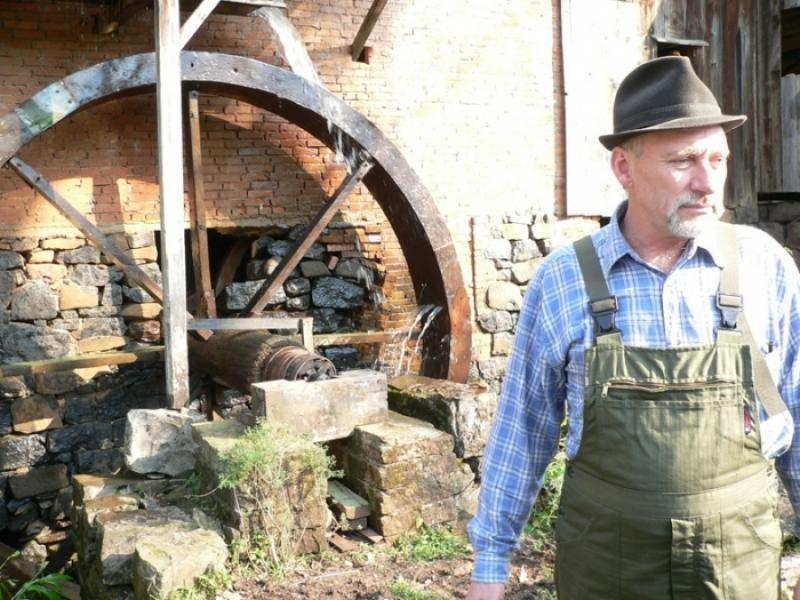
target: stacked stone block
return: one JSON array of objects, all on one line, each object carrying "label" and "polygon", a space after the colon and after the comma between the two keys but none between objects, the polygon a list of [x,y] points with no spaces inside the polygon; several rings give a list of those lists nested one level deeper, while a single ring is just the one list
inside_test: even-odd
[{"label": "stacked stone block", "polygon": [[[69,527],[70,477],[73,473],[112,472],[123,465],[121,450],[125,413],[132,407],[158,406],[163,403],[164,387],[161,367],[141,365],[99,367],[0,379],[0,534],[23,543],[47,544],[52,552],[66,536]],[[126,348],[136,337],[127,324],[153,314],[142,311],[148,299],[139,288],[129,286],[123,273],[82,237],[33,238],[0,238],[0,362],[7,363],[59,358]],[[116,234],[113,240],[153,275],[158,273],[153,233]]]},{"label": "stacked stone block", "polygon": [[426,422],[404,416],[390,411],[388,419],[382,423],[356,427],[352,437],[331,443],[331,449],[344,469],[346,482],[349,488],[369,501],[371,513],[368,524],[391,541],[414,527],[419,519],[431,526],[440,524],[455,525],[459,515],[459,500],[462,493],[471,487],[473,476],[469,468],[458,460],[453,451],[453,437],[436,429]]},{"label": "stacked stone block", "polygon": [[[330,517],[326,502],[327,485],[325,481],[318,481],[314,473],[303,465],[303,455],[311,443],[298,439],[295,447],[286,450],[287,483],[283,489],[253,489],[254,482],[246,481],[233,488],[219,487],[224,468],[223,455],[234,447],[244,433],[244,426],[236,420],[193,424],[192,429],[193,440],[198,444],[197,468],[203,487],[229,539],[241,537],[249,540],[255,533],[266,533],[276,540],[282,540],[288,533],[295,545],[294,550],[299,553],[319,552],[327,548],[326,528]],[[269,519],[263,519],[266,514],[271,515]]]},{"label": "stacked stone block", "polygon": [[800,201],[773,201],[759,205],[759,219],[758,227],[770,234],[782,245],[791,251],[796,263],[800,266]]},{"label": "stacked stone block", "polygon": [[[379,227],[364,225],[355,226],[344,223],[334,223],[329,226],[309,249],[295,270],[268,302],[266,314],[274,316],[311,316],[314,320],[314,333],[319,334],[375,328],[379,323],[384,295],[382,287],[385,269],[382,263],[382,234]],[[246,281],[234,282],[227,286],[221,308],[231,313],[243,310],[290,251],[293,243],[304,233],[305,225],[290,227],[272,226],[268,235],[263,235],[252,243],[250,258],[245,266]],[[339,368],[353,368],[359,364],[359,350],[350,346],[335,346],[322,349],[322,353]]]},{"label": "stacked stone block", "polygon": [[180,489],[181,482],[169,480],[158,481],[79,475],[75,477],[75,492],[73,514],[75,548],[78,555],[77,567],[82,597],[100,600],[165,598],[178,587],[192,587],[196,578],[210,568],[223,568],[227,557],[227,547],[219,534],[202,526],[198,521],[176,506],[159,504],[155,498],[162,498],[171,490]]}]

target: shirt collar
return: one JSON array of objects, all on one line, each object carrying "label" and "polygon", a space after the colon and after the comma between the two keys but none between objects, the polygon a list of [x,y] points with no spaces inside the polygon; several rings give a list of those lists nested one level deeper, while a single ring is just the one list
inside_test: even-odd
[{"label": "shirt collar", "polygon": [[[630,256],[639,262],[643,262],[622,233],[620,225],[628,206],[628,201],[624,200],[615,210],[608,225],[605,229],[607,237],[606,243],[600,244],[597,250],[604,274],[607,278],[612,267],[621,259],[626,256]],[[720,247],[717,227],[712,227],[696,238],[689,240],[687,247],[687,257],[691,258],[700,250],[705,251],[716,266],[722,269],[726,264]]]}]

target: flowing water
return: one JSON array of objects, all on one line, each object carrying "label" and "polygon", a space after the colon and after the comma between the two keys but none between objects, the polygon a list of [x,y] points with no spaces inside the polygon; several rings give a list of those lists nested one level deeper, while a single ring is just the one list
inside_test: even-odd
[{"label": "flowing water", "polygon": [[253,15],[264,19],[276,36],[281,54],[293,72],[313,83],[322,87],[322,82],[299,34],[286,15],[285,9],[272,7],[263,7],[254,11]]},{"label": "flowing water", "polygon": [[[272,7],[263,7],[251,13],[266,22],[276,37],[281,54],[293,72],[320,87],[324,86],[303,42],[298,32],[291,22],[286,14],[285,9]],[[320,95],[324,109],[321,114],[327,117],[327,126],[333,141],[333,148],[336,162],[345,165],[349,174],[353,173],[356,168],[364,159],[364,153],[357,144],[352,143],[351,138],[334,125],[334,118],[338,116],[339,105],[326,101],[327,95]]]}]

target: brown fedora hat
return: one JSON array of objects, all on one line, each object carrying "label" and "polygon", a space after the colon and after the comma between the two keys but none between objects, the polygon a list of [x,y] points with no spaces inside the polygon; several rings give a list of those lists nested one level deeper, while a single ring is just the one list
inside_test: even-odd
[{"label": "brown fedora hat", "polygon": [[614,133],[598,137],[601,143],[610,151],[628,138],[649,131],[681,129],[720,125],[728,132],[746,121],[746,115],[724,115],[711,91],[695,73],[688,58],[681,56],[669,56],[651,60],[638,66],[623,79],[616,93],[613,112]]}]

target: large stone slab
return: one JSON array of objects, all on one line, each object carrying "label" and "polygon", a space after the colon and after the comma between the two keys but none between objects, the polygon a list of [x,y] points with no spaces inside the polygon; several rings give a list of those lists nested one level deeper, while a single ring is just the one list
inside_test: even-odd
[{"label": "large stone slab", "polygon": [[87,504],[89,500],[118,495],[145,496],[154,496],[169,487],[177,484],[183,480],[156,479],[134,476],[121,477],[115,476],[102,476],[91,474],[78,474],[73,476],[73,491],[75,503],[79,505]]},{"label": "large stone slab", "polygon": [[13,422],[13,430],[19,433],[29,434],[62,427],[62,422],[58,413],[54,410],[46,399],[37,397],[17,398],[11,406],[11,410]]},{"label": "large stone slab", "polygon": [[388,412],[386,375],[369,369],[342,372],[337,378],[312,382],[279,380],[253,384],[251,388],[254,415],[270,421],[287,423],[300,433],[307,434],[315,441],[326,441],[350,436],[356,426],[380,422],[386,419]]},{"label": "large stone slab", "polygon": [[29,360],[38,360],[44,358],[57,358],[75,353],[76,349],[75,341],[67,331],[62,331],[25,323],[10,323],[6,325],[0,325],[0,356],[4,362],[19,362]]},{"label": "large stone slab", "polygon": [[[256,531],[265,532],[275,540],[289,541],[299,552],[317,552],[328,547],[324,534],[329,516],[325,498],[327,489],[326,480],[319,481],[317,474],[307,467],[304,457],[308,452],[320,452],[319,448],[299,437],[285,440],[280,459],[284,463],[287,474],[285,486],[281,487],[272,482],[261,480],[245,481],[233,488],[220,488],[219,483],[225,468],[223,457],[232,450],[244,435],[245,426],[233,420],[193,424],[192,429],[194,439],[198,445],[197,466],[204,489],[211,492],[208,496],[217,517],[224,526],[239,533],[246,538]],[[263,518],[265,509],[272,516],[267,524]],[[265,460],[275,460],[278,456],[268,456]],[[287,533],[293,534],[286,540]]]},{"label": "large stone slab", "polygon": [[190,531],[176,530],[163,532],[166,535],[149,535],[136,541],[133,563],[133,585],[137,599],[165,598],[172,592],[181,587],[192,587],[196,579],[208,570],[223,569],[227,558],[227,547],[222,538],[214,532],[206,529],[196,529]]},{"label": "large stone slab", "polygon": [[22,467],[29,467],[38,463],[46,455],[46,451],[43,441],[43,437],[38,435],[30,435],[20,436],[10,435],[8,436],[0,437],[0,471],[5,471],[15,469]]},{"label": "large stone slab", "polygon": [[68,487],[69,483],[67,476],[67,465],[59,464],[57,465],[50,465],[32,469],[26,473],[10,475],[8,480],[13,496],[19,499],[56,491],[63,488]]},{"label": "large stone slab", "polygon": [[128,412],[125,433],[125,461],[128,468],[137,473],[161,473],[173,476],[182,475],[194,470],[196,444],[192,439],[191,426],[193,422],[205,420],[202,415],[191,416],[166,409],[136,409]]},{"label": "large stone slab", "polygon": [[365,291],[363,287],[344,280],[331,277],[321,277],[315,283],[312,292],[312,300],[315,306],[320,307],[339,309],[347,309],[358,308],[364,305],[365,301]]},{"label": "large stone slab", "polygon": [[394,411],[430,422],[437,428],[451,434],[455,441],[455,454],[461,458],[467,458],[482,455],[487,441],[496,410],[497,396],[492,390],[474,384],[462,384],[450,381],[413,375],[406,375],[389,380],[389,406]]},{"label": "large stone slab", "polygon": [[58,314],[59,306],[59,299],[47,283],[40,281],[28,283],[14,291],[11,298],[11,319],[16,320],[54,319]]},{"label": "large stone slab", "polygon": [[[225,292],[224,305],[227,310],[242,310],[247,306],[264,284],[266,280],[261,279],[244,282],[238,282],[232,283],[225,288]],[[267,302],[267,306],[273,306],[285,302],[286,298],[285,292],[281,286]]]},{"label": "large stone slab", "polygon": [[64,285],[59,291],[59,306],[61,311],[73,309],[96,307],[99,303],[99,291],[97,287],[93,286],[69,285]]}]

